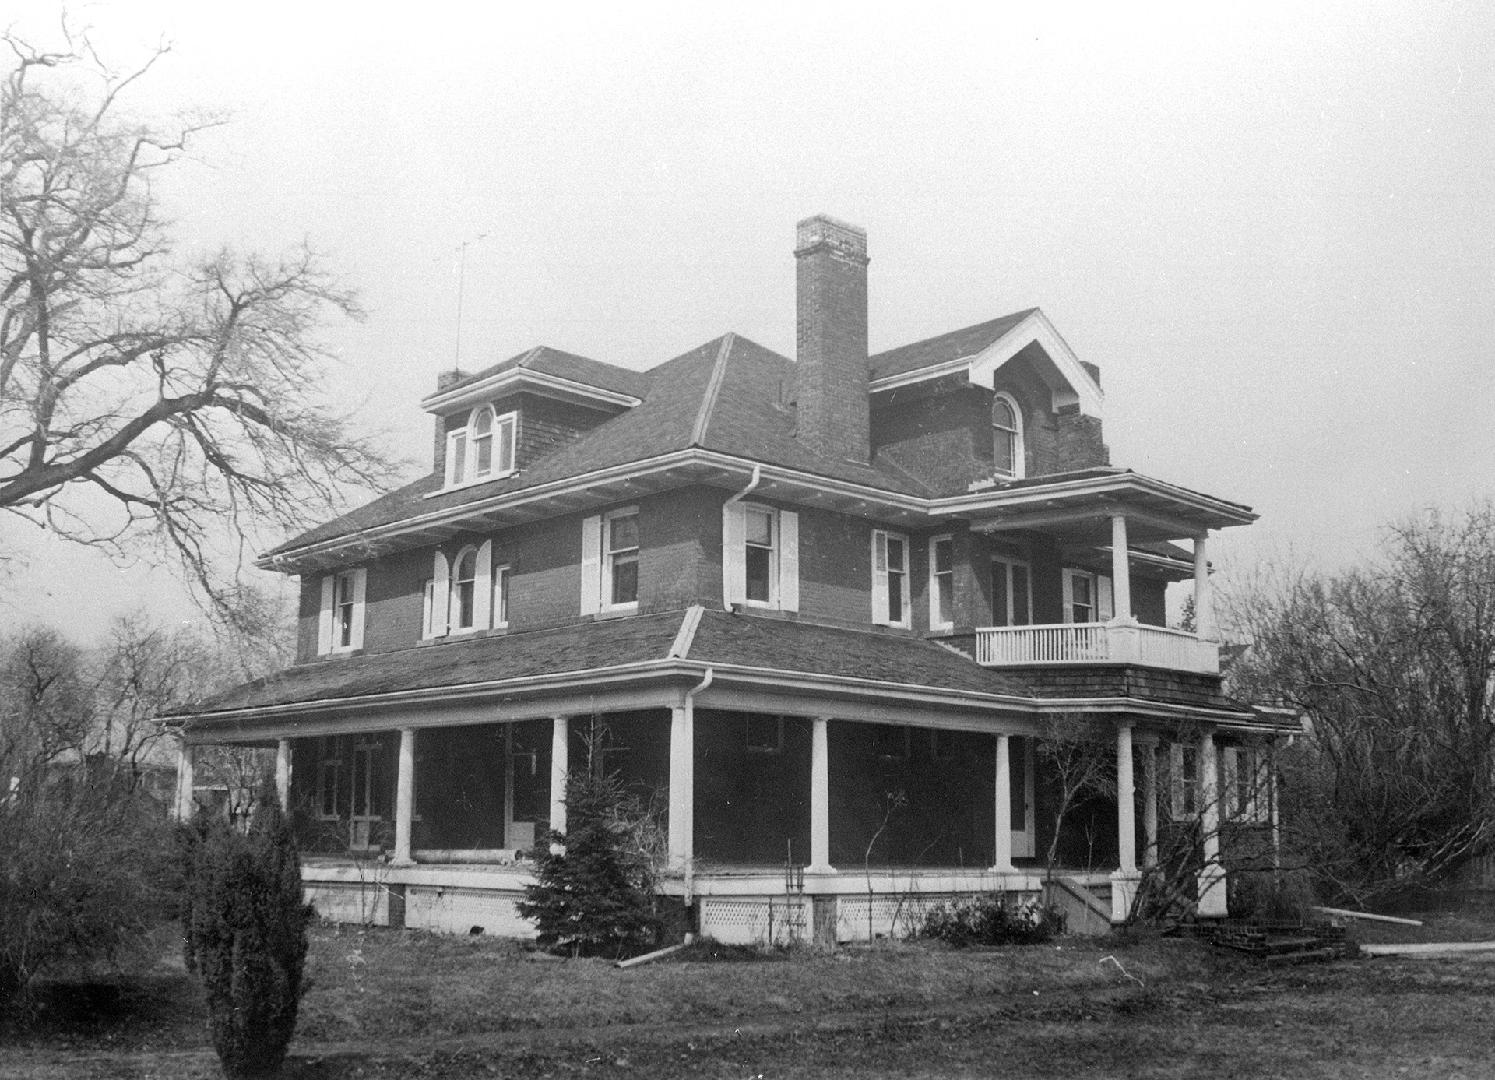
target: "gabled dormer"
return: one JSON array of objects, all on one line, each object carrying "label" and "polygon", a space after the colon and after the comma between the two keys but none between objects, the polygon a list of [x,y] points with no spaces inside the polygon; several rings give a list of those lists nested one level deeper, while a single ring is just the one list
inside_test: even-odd
[{"label": "gabled dormer", "polygon": [[646,375],[540,345],[477,374],[449,370],[439,378],[437,391],[422,401],[422,407],[436,418],[432,466],[443,481],[438,493],[508,477],[641,402],[649,381]]},{"label": "gabled dormer", "polygon": [[944,493],[1109,465],[1109,455],[1102,436],[1103,399],[1097,367],[1080,361],[1040,309],[1032,308],[870,357],[873,452]]}]

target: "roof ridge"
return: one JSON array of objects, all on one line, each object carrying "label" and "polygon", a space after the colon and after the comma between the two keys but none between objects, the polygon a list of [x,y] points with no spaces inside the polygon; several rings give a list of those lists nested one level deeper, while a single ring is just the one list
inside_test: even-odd
[{"label": "roof ridge", "polygon": [[666,659],[687,659],[704,611],[704,606],[697,604],[687,608],[678,632],[667,655]]},{"label": "roof ridge", "polygon": [[538,357],[541,352],[545,350],[546,346],[542,345],[536,345],[520,356],[515,366],[517,368],[525,368]]},{"label": "roof ridge", "polygon": [[713,370],[692,430],[690,445],[698,446],[702,445],[716,405],[725,376],[726,361],[736,340],[736,334],[730,331],[724,335],[713,365]]}]

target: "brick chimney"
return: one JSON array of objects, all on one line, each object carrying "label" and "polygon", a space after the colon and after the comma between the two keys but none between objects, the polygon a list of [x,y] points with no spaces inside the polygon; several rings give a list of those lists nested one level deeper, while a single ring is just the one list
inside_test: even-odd
[{"label": "brick chimney", "polygon": [[865,230],[822,214],[798,222],[795,256],[797,261],[797,438],[810,449],[827,456],[866,462],[870,456],[867,277],[868,260]]}]

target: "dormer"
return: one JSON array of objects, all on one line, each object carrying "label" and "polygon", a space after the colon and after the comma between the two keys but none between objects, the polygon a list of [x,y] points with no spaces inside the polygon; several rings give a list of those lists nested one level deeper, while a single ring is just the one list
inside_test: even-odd
[{"label": "dormer", "polygon": [[423,400],[422,407],[436,417],[433,470],[443,477],[442,492],[509,477],[617,415],[640,404],[648,377],[643,374],[541,346],[475,374],[456,371],[441,374],[436,392]]}]

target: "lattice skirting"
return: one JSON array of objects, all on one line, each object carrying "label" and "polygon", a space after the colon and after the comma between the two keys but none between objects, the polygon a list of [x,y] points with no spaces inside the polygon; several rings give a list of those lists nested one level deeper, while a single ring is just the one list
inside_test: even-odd
[{"label": "lattice skirting", "polygon": [[756,945],[761,944],[783,945],[809,940],[812,915],[810,900],[797,897],[771,897],[767,898],[737,899],[701,898],[698,902],[700,906],[700,933],[724,944]]},{"label": "lattice skirting", "polygon": [[407,927],[453,933],[470,933],[477,927],[486,935],[532,939],[536,932],[534,924],[521,918],[515,906],[518,896],[505,892],[472,888],[423,886],[413,884],[407,887],[405,917]]}]

